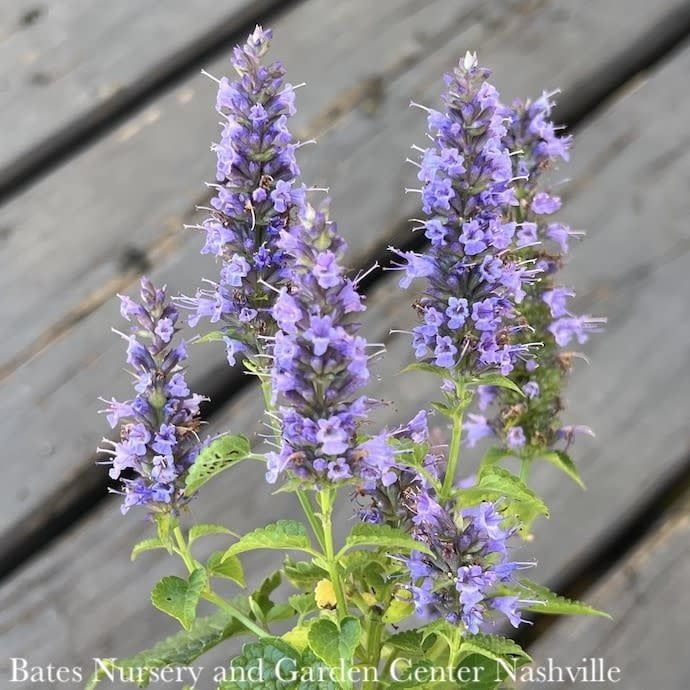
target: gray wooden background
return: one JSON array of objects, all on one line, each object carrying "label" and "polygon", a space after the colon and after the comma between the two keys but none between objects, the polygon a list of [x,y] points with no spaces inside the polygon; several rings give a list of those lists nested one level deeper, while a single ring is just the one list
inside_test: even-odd
[{"label": "gray wooden background", "polygon": [[[320,141],[300,155],[305,181],[331,187],[334,215],[349,243],[352,269],[369,266],[392,242],[407,242],[416,199],[401,195],[414,173],[403,164],[409,144],[422,141],[425,120],[407,107],[409,100],[436,104],[443,74],[467,49],[478,50],[506,99],[561,87],[558,117],[577,134],[573,161],[566,169],[564,218],[589,235],[572,253],[566,276],[577,288],[579,309],[609,316],[607,332],[586,346],[592,364],[578,366],[569,390],[568,420],[595,426],[597,439],[579,443],[575,454],[589,489],[585,494],[545,466],[534,479],[554,513],[522,550],[539,561],[539,578],[566,593],[583,597],[614,614],[614,620],[540,621],[523,638],[536,657],[575,665],[582,656],[604,656],[608,664],[622,666],[624,690],[682,690],[688,687],[690,614],[690,189],[690,2],[686,0],[300,0],[116,0],[0,0],[0,424],[2,481],[0,487],[0,677],[7,677],[10,656],[27,656],[32,664],[89,665],[91,657],[128,655],[175,630],[175,623],[147,603],[151,585],[178,567],[155,551],[130,564],[129,548],[151,530],[134,511],[125,519],[107,493],[106,471],[94,465],[96,445],[106,430],[96,397],[128,394],[120,343],[109,330],[120,319],[114,293],[131,290],[144,270],[176,291],[189,290],[217,268],[199,253],[201,239],[181,227],[192,220],[215,168],[209,145],[217,133],[213,83],[198,74],[202,67],[217,75],[227,74],[230,50],[259,21],[275,29],[273,55],[285,61],[292,81],[309,84],[298,92],[297,136]],[[412,313],[390,274],[378,273],[369,283],[366,335],[390,350],[374,386],[378,394],[397,401],[385,414],[390,421],[406,418],[434,394],[434,380],[394,377],[410,354],[407,342],[388,332],[409,325]],[[196,519],[224,522],[239,532],[295,511],[289,496],[271,496],[255,468],[244,468],[209,485],[193,509]],[[261,422],[261,402],[251,382],[225,365],[221,350],[208,347],[193,354],[194,388],[212,396],[211,428],[256,433]],[[257,555],[246,562],[255,578],[276,560]],[[47,683],[6,687],[68,687]],[[207,661],[221,663],[231,647]]]}]

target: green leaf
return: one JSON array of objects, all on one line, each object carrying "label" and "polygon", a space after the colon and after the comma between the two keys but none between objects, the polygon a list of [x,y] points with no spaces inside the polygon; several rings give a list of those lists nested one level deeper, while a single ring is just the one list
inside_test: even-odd
[{"label": "green leaf", "polygon": [[515,642],[499,635],[477,634],[479,635],[466,635],[460,646],[460,653],[473,654],[478,654],[493,660],[500,664],[508,673],[513,672],[516,666],[531,662],[531,657]]},{"label": "green leaf", "polygon": [[[271,600],[271,594],[278,588],[281,583],[282,578],[280,570],[273,573],[265,578],[257,590],[255,590],[249,599],[249,604],[252,611],[258,620],[265,622],[270,619],[270,613],[277,605]],[[291,608],[289,614],[294,615]]]},{"label": "green leaf", "polygon": [[433,374],[443,378],[450,378],[450,371],[447,369],[439,366],[421,362],[413,362],[402,369],[400,373],[406,373],[416,371],[420,371]]},{"label": "green leaf", "polygon": [[281,520],[257,529],[243,536],[225,552],[225,559],[244,552],[259,549],[299,550],[313,553],[312,545],[303,524],[293,520]]},{"label": "green leaf", "polygon": [[213,342],[222,341],[225,335],[222,331],[212,331],[194,340],[194,343],[206,343]]},{"label": "green leaf", "polygon": [[283,571],[289,582],[298,589],[307,590],[313,590],[318,582],[323,579],[328,578],[328,572],[309,561],[296,561],[288,557],[284,561]]},{"label": "green leaf", "polygon": [[431,402],[430,404],[432,408],[441,414],[451,419],[455,417],[457,413],[455,409],[444,403],[438,402]]},{"label": "green leaf", "polygon": [[495,500],[502,497],[527,505],[538,513],[547,517],[549,516],[549,510],[542,500],[517,477],[504,468],[496,466],[486,467],[480,474],[478,482],[476,486],[460,490],[457,494],[463,506],[474,505],[486,500]]},{"label": "green leaf", "polygon": [[283,602],[275,605],[270,609],[266,615],[266,621],[269,622],[283,621],[292,619],[296,614],[295,610],[289,603]]},{"label": "green leaf", "polygon": [[[308,650],[301,655],[296,649],[280,638],[270,638],[245,644],[242,655],[232,660],[227,680],[219,685],[219,690],[252,690],[259,687],[265,690],[339,690],[340,686],[333,681],[307,680],[309,678],[328,678],[328,671],[324,666],[322,661],[317,658]],[[289,678],[294,674],[297,680],[282,680],[278,677],[277,670],[285,678]],[[235,673],[236,680],[231,680],[232,669],[239,669]]]},{"label": "green leaf", "polygon": [[317,606],[313,591],[301,594],[296,594],[289,597],[288,601],[291,607],[301,616],[316,610]]},{"label": "green leaf", "polygon": [[188,472],[185,483],[185,494],[190,497],[202,486],[212,478],[235,463],[247,459],[251,454],[251,449],[249,441],[244,435],[223,435],[215,440],[208,446],[201,451]]},{"label": "green leaf", "polygon": [[196,609],[203,591],[207,585],[207,574],[203,568],[198,568],[191,573],[188,581],[176,576],[165,576],[154,586],[151,596],[152,603],[157,608],[178,620],[185,630],[190,630],[196,615]]},{"label": "green leaf", "polygon": [[161,542],[168,552],[172,554],[174,549],[173,530],[177,523],[176,519],[169,513],[165,512],[163,513],[157,513],[155,516],[156,527],[159,541]]},{"label": "green leaf", "polygon": [[415,609],[414,604],[410,601],[406,601],[398,598],[394,598],[383,614],[382,621],[387,624],[396,624],[407,618],[413,614]]},{"label": "green leaf", "polygon": [[399,632],[387,638],[384,643],[401,651],[409,655],[419,656],[423,655],[432,647],[436,637],[433,635],[425,637],[421,629],[411,629]]},{"label": "green leaf", "polygon": [[475,380],[479,385],[494,386],[510,390],[522,397],[526,397],[521,388],[509,378],[497,373],[488,373],[480,376]]},{"label": "green leaf", "polygon": [[[262,687],[273,690],[286,690],[295,687],[294,683],[280,680],[278,674],[282,670],[283,675],[288,676],[293,669],[300,669],[302,664],[301,654],[290,645],[279,638],[265,638],[259,641],[245,644],[241,655],[232,659],[226,681],[220,684],[219,690],[249,690],[256,687]],[[233,675],[232,669],[241,669],[241,672],[235,671]]]},{"label": "green leaf", "polygon": [[[225,640],[244,631],[245,627],[222,610],[211,616],[197,619],[189,631],[182,631],[163,640],[151,648],[131,657],[109,661],[106,665],[113,669],[142,669],[141,687],[148,687],[150,680],[150,671],[168,666],[187,666],[199,657]],[[84,690],[94,690],[100,681],[108,677],[104,670],[100,669],[90,678]],[[115,677],[119,679],[119,670]],[[124,674],[128,678],[129,671]]]},{"label": "green leaf", "polygon": [[582,480],[573,460],[563,451],[553,451],[537,456],[551,463],[566,474],[582,488],[585,489],[587,488]]},{"label": "green leaf", "polygon": [[141,553],[157,549],[166,549],[165,545],[157,538],[149,538],[151,539],[146,539],[139,542],[133,547],[131,554],[131,560],[134,561]]},{"label": "green leaf", "polygon": [[246,586],[245,578],[242,564],[237,555],[224,560],[224,552],[220,551],[212,553],[207,562],[206,567],[209,576],[225,578],[233,581],[242,587]]},{"label": "green leaf", "polygon": [[332,667],[338,667],[341,661],[350,662],[359,643],[361,632],[360,622],[355,617],[345,617],[340,623],[340,627],[328,619],[321,618],[313,622],[309,630],[308,637],[309,644],[313,652],[328,665]]},{"label": "green leaf", "polygon": [[188,541],[189,545],[198,539],[205,536],[222,534],[226,535],[237,536],[234,532],[223,526],[214,524],[199,524],[191,527],[189,531]]},{"label": "green leaf", "polygon": [[[532,611],[536,613],[552,615],[586,615],[597,616],[611,619],[610,615],[606,613],[577,600],[573,600],[557,594],[545,587],[527,579],[520,579],[520,585],[528,590],[530,599],[537,599],[540,603],[524,605],[520,608],[524,610]],[[525,598],[524,591],[520,591],[520,596]]]},{"label": "green leaf", "polygon": [[418,550],[423,552],[430,553],[427,546],[411,537],[408,533],[403,530],[386,525],[378,525],[363,523],[355,525],[346,540],[345,546],[341,553],[350,548],[367,545],[402,551]]},{"label": "green leaf", "polygon": [[462,683],[462,690],[494,690],[499,687],[508,675],[504,666],[492,659],[488,659],[484,656],[479,654],[470,654],[464,658],[456,668],[456,673],[458,678]]}]

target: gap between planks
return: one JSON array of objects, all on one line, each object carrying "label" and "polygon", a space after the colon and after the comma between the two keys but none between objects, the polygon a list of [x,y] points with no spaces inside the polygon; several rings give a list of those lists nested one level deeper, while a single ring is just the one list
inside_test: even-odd
[{"label": "gap between planks", "polygon": [[[106,324],[116,318],[116,307],[110,302],[96,314],[99,318],[98,324],[87,318],[71,335],[85,343],[89,351],[98,353],[85,361],[77,358],[74,371],[71,364],[65,371],[64,360],[74,356],[68,342],[58,343],[55,352],[46,352],[45,358],[37,358],[31,365],[49,366],[53,378],[56,365],[60,374],[60,381],[53,384],[61,394],[59,408],[47,415],[51,408],[52,389],[44,387],[37,409],[38,425],[43,424],[44,418],[50,426],[62,416],[68,425],[60,424],[53,433],[47,434],[41,442],[41,431],[27,441],[35,450],[17,448],[16,457],[53,458],[41,470],[42,485],[37,486],[33,481],[28,484],[26,472],[19,473],[19,467],[10,468],[7,485],[13,491],[49,492],[51,497],[36,501],[29,498],[36,506],[18,522],[14,523],[14,544],[4,541],[8,546],[6,553],[13,556],[4,562],[10,565],[16,565],[19,559],[15,558],[17,548],[23,548],[23,557],[28,556],[31,545],[29,535],[43,535],[43,544],[67,525],[59,516],[69,513],[74,514],[75,505],[84,506],[79,501],[85,492],[91,497],[96,489],[90,482],[97,480],[98,474],[94,471],[84,477],[84,462],[75,463],[73,459],[82,457],[83,448],[94,446],[101,428],[95,428],[98,420],[95,416],[87,431],[79,431],[74,438],[70,425],[70,409],[77,407],[76,400],[81,400],[80,407],[91,402],[103,389],[91,392],[95,380],[105,384],[118,376],[119,365],[106,365],[104,371],[101,356],[117,358],[116,348],[102,344],[107,333]],[[411,76],[401,82],[400,87],[408,93],[416,88],[415,83],[428,84],[433,82],[434,87],[424,86],[427,92],[437,90],[436,85],[430,77],[440,72],[440,66],[453,59],[451,52],[457,53],[460,48],[453,43],[444,54],[433,55],[432,64],[421,66],[414,74],[414,81],[409,84]],[[343,184],[335,188],[345,191],[346,210],[341,215],[349,222],[345,225],[346,235],[348,227],[362,227],[357,214],[362,213],[355,200],[361,196],[360,181],[347,174],[347,170],[340,172]],[[184,253],[168,263],[163,272],[174,277],[175,284],[184,271],[180,272],[180,261],[184,262],[189,275],[201,270],[202,259],[196,255],[189,257],[189,252],[194,250],[187,247]],[[383,114],[397,126],[401,119],[406,135],[419,126],[418,122],[412,124],[408,112],[396,118],[399,101],[389,99],[382,104]],[[373,137],[371,152],[359,145],[354,153],[355,160],[367,161],[378,160],[382,145],[391,145],[382,135],[387,134],[387,130],[383,130]],[[342,126],[352,126],[360,136],[377,128],[376,122],[372,123],[370,116],[358,112],[350,114]],[[487,60],[491,62],[491,51],[496,51],[496,63],[506,65],[515,60],[511,46],[500,48],[493,44],[487,44]],[[325,153],[338,161],[339,141],[333,143],[333,139],[341,130],[332,130],[325,138]],[[514,83],[514,88],[527,91],[535,90],[530,85],[538,76],[522,73],[521,77],[526,83]],[[396,206],[397,228],[404,216],[413,213],[410,203]],[[215,378],[217,366],[222,366],[219,356],[213,366],[207,364],[203,379]],[[381,227],[391,227],[385,208],[376,209],[374,214],[381,217]],[[520,22],[511,25],[508,35],[520,35]],[[541,40],[554,41],[552,34],[542,28]],[[50,473],[55,475],[55,480],[61,483],[58,491],[49,477]],[[569,69],[568,55],[562,55],[563,68]],[[72,389],[72,379],[77,386],[64,398],[65,386]],[[499,34],[494,37],[497,43],[505,40],[506,36]],[[20,392],[22,396],[27,394],[20,379]],[[581,71],[575,70],[572,78],[581,78]],[[469,37],[462,35],[457,42],[467,41]],[[7,501],[17,501],[16,496],[10,496]],[[51,525],[55,525],[60,528],[52,531]],[[497,76],[506,71],[498,69]],[[93,439],[91,445],[87,445],[88,439]],[[233,381],[226,377],[222,382]],[[103,487],[102,481],[98,481],[98,486]],[[473,40],[478,40],[479,36],[475,35]]]},{"label": "gap between planks", "polygon": [[[171,85],[224,49],[228,42],[240,40],[257,22],[273,20],[277,13],[288,10],[297,0],[231,0],[221,4],[206,0],[191,5],[184,0],[167,2],[164,8],[153,5],[145,9],[134,3],[110,3],[93,11],[86,2],[75,1],[61,5],[53,0],[45,0],[30,9],[13,6],[5,10],[6,22],[14,24],[16,30],[2,36],[0,56],[3,63],[15,67],[2,90],[3,129],[12,128],[15,135],[0,146],[0,201],[28,186],[74,156],[143,105],[155,99]],[[165,34],[165,40],[150,40],[158,32]]]},{"label": "gap between planks", "polygon": [[[688,456],[686,371],[690,370],[689,328],[690,306],[679,288],[690,269],[690,256],[686,251],[669,258],[669,249],[687,236],[687,197],[681,194],[690,177],[690,155],[670,157],[671,165],[657,173],[656,186],[648,187],[646,173],[661,155],[673,149],[673,136],[685,126],[690,98],[672,88],[690,67],[690,47],[659,69],[636,93],[612,105],[580,133],[573,163],[572,193],[564,214],[576,224],[591,227],[591,237],[574,251],[569,272],[576,270],[582,278],[573,282],[584,292],[578,306],[611,316],[608,332],[590,341],[591,367],[577,369],[569,390],[568,419],[597,426],[598,440],[577,444],[575,453],[590,491],[583,493],[549,466],[538,466],[533,485],[553,509],[552,520],[537,524],[535,541],[524,545],[521,555],[541,561],[535,577],[555,583],[587,563],[588,556],[614,535],[618,525],[635,515],[642,495],[652,493],[685,464]],[[144,523],[119,518],[115,501],[108,501],[5,583],[0,593],[0,636],[10,655],[31,655],[39,663],[61,660],[76,664],[96,655],[128,654],[175,629],[163,616],[150,611],[145,588],[171,569],[167,557],[148,553],[132,566],[125,561],[128,548],[150,530]],[[390,278],[374,286],[365,332],[373,340],[386,340],[390,354],[378,367],[396,393],[397,407],[384,410],[389,422],[406,420],[433,395],[437,383],[417,373],[397,380],[392,374],[411,355],[407,340],[387,335],[390,323],[404,327],[411,314],[407,298]],[[241,532],[255,526],[257,511],[265,523],[295,513],[285,495],[271,496],[258,467],[244,466],[210,484],[194,509],[196,520],[226,522]],[[262,419],[260,395],[254,389],[246,391],[213,420],[213,427],[257,432]],[[607,143],[629,129],[637,134],[589,177],[590,166]],[[667,107],[656,127],[646,126],[664,96]],[[664,222],[654,237],[644,230],[664,210]],[[267,567],[266,558],[248,561],[248,572],[257,580],[257,567]],[[651,262],[644,280],[624,278]],[[679,199],[679,205],[669,207],[667,198]],[[657,333],[673,335],[658,342]],[[630,227],[642,230],[631,239]]]}]

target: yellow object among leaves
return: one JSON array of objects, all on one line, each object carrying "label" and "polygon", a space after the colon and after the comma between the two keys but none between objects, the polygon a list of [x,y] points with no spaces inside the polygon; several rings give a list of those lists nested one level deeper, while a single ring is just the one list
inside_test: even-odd
[{"label": "yellow object among leaves", "polygon": [[317,605],[320,609],[326,609],[331,610],[335,609],[337,605],[335,591],[332,582],[327,579],[322,579],[317,584],[315,590],[315,598]]}]

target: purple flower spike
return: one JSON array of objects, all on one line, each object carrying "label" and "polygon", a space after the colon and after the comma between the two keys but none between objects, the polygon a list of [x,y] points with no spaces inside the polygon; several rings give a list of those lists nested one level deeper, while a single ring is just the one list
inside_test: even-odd
[{"label": "purple flower spike", "polygon": [[152,512],[177,511],[186,501],[184,494],[184,479],[201,446],[197,434],[201,424],[199,409],[204,397],[190,393],[182,364],[186,358],[184,343],[173,346],[179,317],[177,309],[168,303],[164,289],[156,289],[146,277],[141,279],[140,304],[121,295],[122,314],[132,325],[132,334],[124,337],[128,343],[128,362],[134,371],[136,397],[130,401],[103,400],[109,405],[105,411],[111,427],[120,426],[120,441],[103,440],[109,446],[98,450],[110,456],[110,478],[121,480],[124,499],[121,512],[125,513],[134,505],[144,505]]},{"label": "purple flower spike", "polygon": [[534,227],[519,225],[512,220],[512,209],[517,206],[510,153],[503,141],[506,134],[503,109],[496,90],[487,80],[489,71],[479,66],[475,56],[469,54],[446,80],[447,90],[443,97],[444,112],[429,110],[428,127],[433,144],[421,153],[418,177],[421,183],[422,208],[427,217],[421,222],[431,245],[425,256],[409,252],[396,252],[403,260],[401,286],[407,288],[414,279],[426,278],[425,292],[416,305],[424,322],[413,330],[413,343],[417,359],[447,369],[473,375],[488,369],[497,369],[507,375],[526,349],[511,347],[511,339],[525,324],[518,323],[515,306],[524,298],[526,285],[532,282],[541,269],[522,261],[516,252],[520,247],[538,242]]},{"label": "purple flower spike", "polygon": [[232,365],[238,352],[255,353],[260,350],[258,337],[274,335],[276,328],[270,312],[278,290],[286,278],[285,254],[278,241],[280,234],[298,213],[304,203],[305,189],[298,182],[299,170],[295,157],[296,146],[287,127],[288,120],[295,112],[293,87],[284,81],[284,69],[280,63],[264,64],[263,59],[269,48],[272,33],[257,27],[245,44],[234,49],[232,64],[239,78],[231,83],[225,76],[218,82],[217,109],[224,121],[220,141],[213,146],[217,157],[217,180],[209,217],[198,227],[207,235],[202,253],[218,256],[222,263],[219,280],[208,288],[199,289],[194,298],[182,298],[181,303],[192,311],[189,322],[194,327],[202,320],[220,324],[228,350],[228,360]]},{"label": "purple flower spike", "polygon": [[284,472],[315,483],[339,482],[353,477],[358,459],[364,451],[357,448],[356,430],[375,402],[356,394],[369,381],[367,342],[357,334],[359,327],[350,316],[364,308],[353,282],[344,276],[341,262],[346,247],[335,226],[328,218],[327,203],[318,210],[307,206],[298,225],[281,234],[279,246],[290,258],[290,287],[283,287],[273,306],[272,315],[278,327],[273,349],[272,388],[280,419],[282,446],[279,452],[269,454],[267,480],[274,484]]}]

